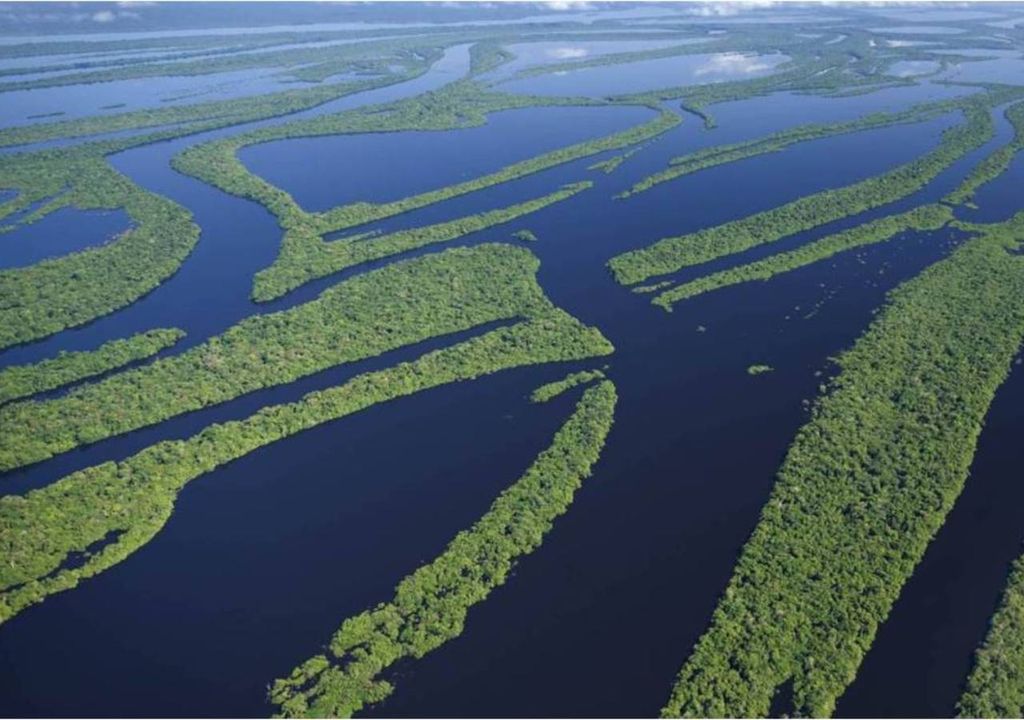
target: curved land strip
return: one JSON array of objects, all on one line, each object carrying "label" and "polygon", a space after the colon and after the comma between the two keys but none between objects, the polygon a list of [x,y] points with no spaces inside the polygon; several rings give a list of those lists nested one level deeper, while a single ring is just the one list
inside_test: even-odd
[{"label": "curved land strip", "polygon": [[501,493],[484,516],[469,529],[458,534],[442,554],[399,582],[393,600],[346,620],[331,640],[327,654],[315,656],[295,669],[288,678],[277,680],[271,689],[270,698],[285,717],[349,717],[365,706],[383,700],[392,690],[391,684],[378,676],[404,658],[420,658],[462,633],[470,607],[484,601],[491,591],[505,583],[515,562],[538,548],[557,517],[567,512],[575,494],[596,463],[612,425],[616,399],[615,385],[606,380],[584,391],[572,415],[556,433],[551,444],[513,485]]},{"label": "curved land strip", "polygon": [[178,328],[150,330],[127,338],[110,341],[92,351],[63,352],[56,357],[28,365],[7,367],[0,371],[0,404],[55,389],[96,376],[152,356],[178,342],[186,334]]},{"label": "curved land strip", "polygon": [[1008,718],[1024,716],[1024,633],[1024,558],[1019,558],[1013,565],[1001,603],[992,619],[986,638],[976,654],[974,666],[968,678],[966,688],[958,703],[958,716],[969,718]]},{"label": "curved land strip", "polygon": [[609,265],[617,281],[623,284],[632,284],[742,251],[900,200],[923,187],[953,163],[984,144],[994,135],[994,127],[990,113],[991,106],[1020,90],[1009,90],[1005,93],[991,93],[981,99],[965,103],[964,110],[968,122],[945,131],[937,148],[916,160],[875,177],[844,187],[812,194],[764,212],[685,235],[663,239],[646,248],[627,252],[612,259]]},{"label": "curved land strip", "polygon": [[516,55],[497,42],[491,41],[476,42],[470,49],[470,78],[495,69],[514,59]]},{"label": "curved land strip", "polygon": [[362,360],[434,337],[464,331],[483,324],[546,312],[551,306],[536,281],[537,260],[526,248],[492,244],[428,255],[383,267],[328,288],[317,299],[284,311],[248,317],[223,333],[179,354],[104,379],[52,399],[18,402],[0,408],[0,424],[6,429],[0,441],[0,470],[11,470],[84,445],[158,423],[175,416],[219,404],[260,389],[280,385],[340,364]]},{"label": "curved land strip", "polygon": [[[416,246],[410,237],[433,235],[446,240],[520,216],[583,188],[582,183],[534,201],[537,207],[524,204],[447,223],[368,240],[324,242],[324,236],[508,182],[576,160],[634,145],[659,135],[680,124],[676,114],[664,110],[648,122],[611,135],[561,148],[505,167],[491,174],[387,203],[356,202],[318,213],[304,211],[290,195],[248,171],[238,158],[237,152],[245,146],[280,139],[331,134],[409,130],[448,130],[484,124],[489,113],[522,107],[556,104],[595,104],[588,100],[532,98],[488,93],[475,83],[461,82],[410,100],[260,130],[191,148],[174,159],[174,168],[231,193],[260,203],[276,216],[284,232],[280,254],[271,267],[257,275],[252,298],[262,302],[281,296],[308,281],[365,261],[359,258],[377,259]],[[456,233],[460,225],[467,229]]]},{"label": "curved land strip", "polygon": [[[1018,252],[1024,226],[1024,213],[1004,224],[964,227],[978,233],[950,255],[892,293],[885,309],[854,346],[839,358],[840,374],[818,402],[811,421],[799,431],[778,474],[777,483],[714,614],[711,625],[686,662],[663,712],[665,716],[765,716],[771,712],[824,717],[831,713],[837,698],[851,681],[878,628],[963,487],[985,414],[1024,337],[1024,258]],[[780,689],[790,696],[781,708],[772,704]]]},{"label": "curved land strip", "polygon": [[[149,541],[167,523],[180,488],[197,477],[272,442],[377,404],[449,383],[473,379],[505,369],[543,363],[575,361],[611,354],[613,348],[598,330],[586,326],[553,305],[543,295],[534,277],[538,264],[525,249],[495,245],[469,249],[454,249],[442,254],[452,266],[464,261],[477,264],[474,272],[465,272],[449,290],[460,290],[476,284],[504,285],[503,274],[517,275],[507,282],[512,296],[527,295],[526,303],[506,306],[499,319],[516,320],[515,324],[495,329],[384,370],[364,373],[337,387],[310,393],[295,402],[265,407],[244,420],[214,424],[187,440],[159,442],[121,462],[110,462],[79,471],[45,487],[25,494],[0,497],[0,552],[6,560],[0,566],[0,623],[24,608],[115,565]],[[369,325],[387,333],[393,319],[383,312],[378,323]],[[494,313],[482,313],[476,328],[494,318]],[[303,342],[289,343],[293,353],[301,354]],[[400,312],[398,322],[415,323],[407,314]],[[419,287],[411,283],[404,294],[414,296]]]}]

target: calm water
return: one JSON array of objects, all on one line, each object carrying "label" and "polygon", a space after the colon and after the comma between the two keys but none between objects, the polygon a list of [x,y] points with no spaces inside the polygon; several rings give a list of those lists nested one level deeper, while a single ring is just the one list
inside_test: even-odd
[{"label": "calm water", "polygon": [[891,26],[871,28],[871,32],[893,34],[912,34],[935,35],[949,35],[962,33],[964,30],[960,28],[948,26],[905,25],[904,25],[889,25]]},{"label": "calm water", "polygon": [[961,63],[951,67],[943,77],[956,82],[986,82],[1012,84],[1017,85],[1024,84],[1024,59],[1018,58],[1004,58]]},{"label": "calm water", "polygon": [[[539,551],[520,562],[510,582],[470,612],[464,636],[392,674],[397,693],[370,715],[647,716],[658,712],[677,670],[702,632],[771,487],[775,472],[833,356],[856,340],[889,290],[950,251],[949,233],[913,234],[778,277],[696,297],[667,314],[612,282],[604,263],[617,253],[877,174],[930,150],[955,117],[819,140],[685,177],[624,201],[610,198],[676,156],[715,143],[737,142],[803,123],[837,121],[964,92],[929,84],[842,99],[781,95],[716,106],[717,130],[706,131],[691,117],[607,175],[586,171],[587,159],[369,226],[385,230],[462,215],[553,191],[563,183],[591,178],[595,188],[513,223],[463,238],[456,245],[505,240],[518,228],[536,232],[541,284],[555,303],[602,330],[617,348],[613,356],[593,362],[525,368],[396,400],[277,443],[192,482],[180,496],[173,518],[155,539],[122,564],[19,615],[0,629],[0,715],[266,715],[265,685],[320,649],[344,618],[390,597],[395,582],[435,555],[523,471],[572,408],[573,396],[532,406],[529,391],[571,370],[608,364],[621,396],[615,426],[597,469]],[[1009,436],[1019,431],[1020,372],[1016,371],[995,404],[968,489],[889,622],[840,710],[848,715],[946,714],[1004,582],[1006,565],[1019,551],[1022,504],[1006,468],[1020,465]],[[650,111],[551,108],[498,113],[483,127],[454,131],[281,141],[248,149],[243,160],[313,210],[356,199],[382,201],[458,181],[565,143],[605,134],[644,120]],[[203,232],[198,248],[172,279],[128,309],[57,337],[0,354],[0,364],[31,361],[160,325],[185,328],[187,348],[253,313],[294,306],[364,266],[308,285],[275,303],[259,307],[247,300],[253,274],[273,261],[282,231],[263,209],[169,170],[169,158],[194,143],[236,132],[238,128],[127,151],[112,160],[119,171],[190,208]],[[122,458],[162,438],[189,436],[203,427],[418,355],[449,337],[324,372],[55,458],[3,478],[5,492],[20,492],[105,460]],[[83,245],[121,227],[116,212],[88,217],[68,211],[0,241],[55,249],[44,236]],[[463,45],[421,79],[338,101],[307,115],[393,99],[450,83],[467,68]],[[984,151],[971,154],[918,194],[897,204],[785,240],[772,250],[790,247],[872,217],[937,199],[961,179]],[[1024,165],[1017,161],[1009,174],[979,192],[980,219],[1001,219],[1015,206]],[[701,268],[715,270],[768,253],[761,247]],[[750,378],[745,369],[756,362],[774,366],[774,373]],[[1010,139],[1000,115],[999,135],[986,151]]]},{"label": "calm water", "polygon": [[707,42],[709,38],[674,39],[643,41],[554,41],[508,44],[507,49],[515,55],[513,59],[483,76],[488,81],[507,78],[524,69],[536,66],[567,62],[582,61],[611,54],[636,52],[696,43]]},{"label": "calm water", "polygon": [[705,53],[564,71],[505,82],[496,87],[500,90],[525,94],[548,95],[571,95],[597,97],[635,93],[683,85],[694,85],[763,76],[771,73],[774,68],[790,59],[783,55],[760,55],[744,53]]},{"label": "calm water", "polygon": [[305,210],[323,211],[344,203],[362,201],[389,201],[469,180],[547,151],[614,133],[654,118],[654,114],[645,108],[551,107],[504,111],[491,115],[485,125],[454,132],[405,132],[292,139],[251,146],[239,153],[244,164],[254,173],[289,192]]},{"label": "calm water", "polygon": [[79,85],[21,90],[3,93],[4,101],[0,106],[0,126],[24,125],[30,116],[61,112],[60,119],[69,119],[102,113],[105,106],[118,105],[117,112],[123,112],[200,102],[206,102],[262,94],[308,86],[308,83],[284,82],[283,76],[275,75],[275,70],[258,69],[219,73],[207,75],[145,78]]}]

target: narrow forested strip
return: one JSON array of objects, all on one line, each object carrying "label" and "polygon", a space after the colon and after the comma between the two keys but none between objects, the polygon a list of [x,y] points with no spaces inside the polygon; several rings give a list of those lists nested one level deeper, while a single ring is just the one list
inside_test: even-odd
[{"label": "narrow forested strip", "polygon": [[967,123],[946,130],[938,147],[920,158],[881,175],[841,188],[819,192],[766,211],[682,236],[666,238],[648,247],[621,254],[610,261],[609,265],[619,283],[632,284],[764,244],[896,201],[918,191],[954,162],[992,138],[994,127],[990,114],[991,96],[988,102],[976,102],[966,106]]},{"label": "narrow forested strip", "polygon": [[311,658],[272,686],[270,697],[282,715],[290,717],[346,717],[390,694],[392,685],[378,676],[402,658],[420,658],[463,632],[469,609],[487,598],[491,591],[506,582],[515,561],[537,549],[556,518],[567,511],[577,490],[599,457],[612,424],[616,400],[615,386],[608,380],[584,391],[572,415],[555,435],[550,447],[543,451],[521,477],[497,498],[484,516],[469,529],[458,534],[442,554],[401,581],[392,600],[345,621],[330,642],[328,653]]},{"label": "narrow forested strip", "polygon": [[575,387],[587,384],[606,377],[602,370],[597,369],[572,373],[560,380],[548,383],[534,390],[531,396],[531,402],[538,403],[546,402],[562,394]]},{"label": "narrow forested strip", "polygon": [[356,237],[324,242],[320,235],[310,235],[300,230],[285,232],[279,256],[271,266],[257,273],[254,279],[252,297],[256,302],[266,302],[282,296],[309,281],[326,276],[344,269],[430,245],[446,242],[508,222],[567,199],[593,186],[589,181],[565,186],[552,193],[513,205],[432,225],[417,227],[379,236],[360,235]]},{"label": "narrow forested strip", "polygon": [[947,206],[935,204],[920,207],[905,213],[885,217],[823,238],[792,250],[694,279],[661,292],[652,302],[669,311],[676,302],[724,287],[755,280],[768,280],[776,275],[794,270],[822,260],[844,251],[886,241],[902,232],[937,230],[954,219],[953,213]]},{"label": "narrow forested strip", "polygon": [[637,146],[623,153],[615,155],[603,161],[598,162],[588,166],[588,170],[600,171],[606,174],[610,174],[616,170],[620,165],[634,155],[641,147]]},{"label": "narrow forested strip", "polygon": [[966,688],[958,703],[958,716],[968,718],[1012,718],[1024,716],[1024,557],[1020,557],[1013,565],[1002,600],[991,622],[986,638],[976,654],[974,667],[969,675]]},{"label": "narrow forested strip", "polygon": [[666,716],[765,716],[779,688],[792,688],[792,706],[776,711],[805,716],[825,717],[854,676],[880,625],[957,497],[967,476],[984,416],[1024,337],[1024,257],[1017,254],[1024,226],[1024,213],[1005,224],[968,227],[979,235],[893,292],[883,311],[853,347],[839,358],[840,373],[788,450],[770,498],[712,618],[711,626],[686,662],[664,710]]},{"label": "narrow forested strip", "polygon": [[91,351],[63,352],[56,357],[29,365],[11,366],[0,371],[0,404],[54,389],[101,374],[151,356],[173,345],[186,334],[177,328],[150,330],[127,338],[110,341]]},{"label": "narrow forested strip", "polygon": [[[363,374],[337,387],[310,393],[297,402],[266,407],[244,420],[215,424],[186,440],[160,442],[121,462],[109,462],[74,473],[46,487],[21,495],[0,496],[0,623],[54,593],[75,587],[79,582],[118,563],[151,540],[169,519],[178,493],[185,484],[199,476],[270,443],[374,405],[448,383],[473,379],[509,368],[552,362],[576,361],[612,353],[612,347],[598,330],[583,325],[567,313],[552,307],[533,318],[495,330],[387,369]],[[74,567],[64,567],[65,557],[84,552],[107,538],[113,538]]]},{"label": "narrow forested strip", "polygon": [[535,316],[552,308],[536,281],[537,260],[526,248],[490,244],[471,248],[457,248],[391,265],[350,279],[323,292],[318,299],[284,311],[246,318],[220,335],[179,354],[74,389],[62,396],[48,400],[15,402],[0,408],[0,469],[12,469],[90,443],[166,420],[180,414],[222,403],[249,392],[289,382],[339,364],[356,361],[423,340],[499,320]]}]

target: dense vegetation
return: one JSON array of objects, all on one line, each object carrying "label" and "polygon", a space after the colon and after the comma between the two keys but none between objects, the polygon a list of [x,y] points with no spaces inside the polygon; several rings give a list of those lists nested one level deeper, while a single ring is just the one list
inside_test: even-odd
[{"label": "dense vegetation", "polygon": [[953,220],[953,213],[947,206],[935,204],[920,207],[902,214],[892,215],[807,243],[791,250],[703,276],[677,285],[658,294],[652,302],[669,311],[676,302],[717,289],[752,280],[768,280],[776,275],[794,270],[854,248],[884,242],[901,233],[912,231],[926,231],[937,230]]},{"label": "dense vegetation", "polygon": [[926,155],[883,174],[845,187],[818,192],[769,210],[686,235],[663,239],[646,248],[627,252],[612,259],[608,264],[620,283],[631,284],[767,243],[896,201],[917,191],[954,162],[990,139],[994,129],[990,113],[993,96],[966,104],[967,123],[946,130],[938,147]]},{"label": "dense vegetation", "polygon": [[1021,717],[1024,713],[1024,595],[1024,557],[1014,563],[1002,601],[992,620],[984,642],[977,652],[974,666],[968,678],[967,686],[958,703],[958,716],[980,718]]},{"label": "dense vegetation", "polygon": [[223,333],[183,352],[75,389],[55,399],[17,402],[0,408],[0,423],[6,429],[0,441],[0,469],[16,468],[83,445],[154,424],[183,413],[215,405],[262,388],[283,384],[333,366],[368,358],[393,349],[503,319],[534,316],[550,307],[534,278],[538,263],[526,249],[505,245],[486,245],[470,249],[456,249],[391,265],[355,277],[326,290],[315,300],[277,313],[251,316]]},{"label": "dense vegetation", "polygon": [[590,383],[606,377],[602,370],[589,370],[569,374],[563,379],[546,384],[536,389],[531,395],[531,402],[538,403],[547,402],[573,388]]},{"label": "dense vegetation", "polygon": [[785,685],[792,688],[792,707],[778,711],[820,717],[831,714],[836,699],[852,679],[878,628],[964,484],[986,411],[1024,337],[1024,258],[1016,253],[1024,226],[1024,213],[1006,224],[969,228],[979,235],[892,293],[887,306],[856,344],[839,358],[840,374],[817,404],[812,419],[798,433],[779,472],[776,487],[742,553],[709,628],[685,664],[663,714],[667,716],[766,716],[778,689]]},{"label": "dense vegetation", "polygon": [[[0,552],[6,560],[0,566],[0,623],[22,609],[115,565],[147,542],[163,527],[172,511],[176,495],[187,482],[263,446],[315,426],[389,400],[448,383],[472,379],[508,368],[551,362],[580,360],[612,353],[612,347],[603,336],[550,304],[532,278],[537,265],[527,251],[509,246],[487,246],[471,249],[453,249],[431,259],[444,258],[446,266],[433,262],[438,274],[466,264],[473,269],[449,280],[469,292],[472,284],[493,285],[493,291],[524,300],[505,307],[504,319],[517,321],[383,370],[358,375],[342,385],[310,393],[296,402],[265,407],[244,420],[214,424],[187,440],[160,442],[120,462],[110,462],[80,471],[36,491],[0,497]],[[63,562],[74,553],[87,553],[83,563],[67,568]],[[383,316],[377,328],[387,333],[387,317]],[[403,293],[415,296],[417,287],[411,284]],[[302,346],[292,346],[293,353],[301,353]],[[88,550],[108,539],[99,549]]]},{"label": "dense vegetation", "polygon": [[574,412],[555,435],[550,447],[543,451],[521,477],[497,498],[485,515],[468,530],[458,534],[439,557],[421,567],[398,584],[393,600],[346,620],[330,642],[328,654],[315,656],[295,669],[288,678],[277,680],[271,690],[271,699],[286,717],[346,717],[390,694],[392,685],[378,676],[402,658],[420,658],[463,632],[469,609],[487,598],[492,590],[506,582],[516,560],[538,548],[557,517],[567,512],[576,491],[598,458],[612,424],[616,398],[615,386],[607,380],[585,391]]},{"label": "dense vegetation", "polygon": [[0,371],[0,404],[54,389],[113,370],[154,355],[164,349],[173,345],[186,334],[177,328],[150,330],[128,338],[111,341],[92,351],[61,352],[58,356],[29,365],[7,367]]}]

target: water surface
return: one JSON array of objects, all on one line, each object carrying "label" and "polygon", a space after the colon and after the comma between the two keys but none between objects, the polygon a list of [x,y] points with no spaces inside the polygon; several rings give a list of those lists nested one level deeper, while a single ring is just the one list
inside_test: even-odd
[{"label": "water surface", "polygon": [[762,55],[741,53],[697,54],[564,71],[502,83],[497,88],[509,92],[543,95],[577,95],[596,97],[630,94],[671,87],[696,85],[768,75],[779,65],[787,61],[789,57],[779,54]]}]

